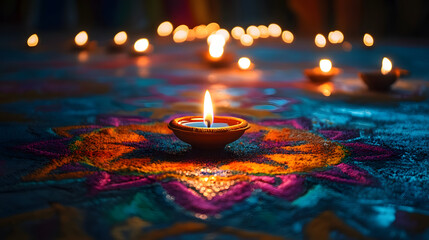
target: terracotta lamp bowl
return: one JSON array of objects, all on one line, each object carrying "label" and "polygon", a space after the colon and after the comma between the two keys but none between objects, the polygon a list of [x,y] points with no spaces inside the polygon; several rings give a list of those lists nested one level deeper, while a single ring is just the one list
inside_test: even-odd
[{"label": "terracotta lamp bowl", "polygon": [[319,67],[315,67],[317,68],[309,69],[305,69],[304,71],[304,75],[312,82],[319,84],[325,83],[331,81],[331,79],[340,73],[341,71],[340,69],[333,67],[332,68],[329,72],[322,72]]},{"label": "terracotta lamp bowl", "polygon": [[212,128],[187,126],[187,124],[202,122],[202,116],[187,116],[184,117],[173,119],[168,126],[179,139],[189,144],[194,148],[199,149],[223,149],[228,144],[240,138],[246,130],[250,128],[250,125],[244,120],[239,118],[215,116],[214,119],[214,123],[223,123],[228,126],[222,127],[214,127]]},{"label": "terracotta lamp bowl", "polygon": [[366,85],[367,86],[369,90],[374,91],[385,92],[390,90],[392,84],[396,82],[397,79],[399,74],[395,72],[391,72],[385,75],[384,75],[380,72],[368,72],[364,73],[359,73],[359,76]]},{"label": "terracotta lamp bowl", "polygon": [[224,52],[222,56],[221,57],[216,59],[216,58],[211,57],[208,51],[202,51],[200,54],[204,62],[210,66],[216,68],[228,67],[229,66],[234,62],[235,55],[233,53],[229,52]]}]

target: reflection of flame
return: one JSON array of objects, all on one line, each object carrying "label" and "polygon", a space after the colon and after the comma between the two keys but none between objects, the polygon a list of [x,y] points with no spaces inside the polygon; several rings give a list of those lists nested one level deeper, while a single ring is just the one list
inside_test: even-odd
[{"label": "reflection of flame", "polygon": [[332,83],[325,83],[323,84],[319,86],[318,85],[318,89],[323,95],[327,97],[330,96],[334,88]]},{"label": "reflection of flame", "polygon": [[331,62],[329,59],[321,59],[319,63],[319,68],[320,66],[321,71],[326,73],[330,71],[332,67],[332,63]]},{"label": "reflection of flame", "polygon": [[244,46],[251,46],[253,43],[253,38],[249,35],[247,34],[243,34],[240,39],[241,44]]},{"label": "reflection of flame", "polygon": [[282,34],[282,30],[280,26],[277,24],[273,23],[268,26],[268,30],[271,37],[278,37]]},{"label": "reflection of flame", "polygon": [[118,32],[114,37],[114,40],[115,44],[119,45],[123,45],[127,40],[127,35],[125,31],[120,31],[122,32]]},{"label": "reflection of flame", "polygon": [[254,39],[258,39],[260,36],[260,32],[258,28],[256,26],[252,25],[250,26],[246,29],[246,33],[252,37]]},{"label": "reflection of flame", "polygon": [[238,40],[242,37],[241,36],[245,34],[245,32],[243,28],[238,26],[234,27],[231,31],[231,34],[234,39]]},{"label": "reflection of flame", "polygon": [[384,75],[388,74],[392,69],[392,63],[388,58],[384,57],[382,61],[381,73]]},{"label": "reflection of flame", "polygon": [[326,38],[321,34],[317,34],[315,38],[315,43],[317,47],[321,48],[325,47],[326,43]]},{"label": "reflection of flame", "polygon": [[76,45],[81,46],[85,45],[87,43],[88,39],[88,35],[86,31],[82,31],[78,33],[75,37],[75,41]]},{"label": "reflection of flame", "polygon": [[292,43],[294,39],[294,35],[292,34],[293,33],[287,30],[285,30],[282,34],[282,40],[286,43]]},{"label": "reflection of flame", "polygon": [[211,98],[210,94],[208,90],[206,90],[204,100],[204,113],[203,115],[204,123],[206,126],[207,127],[211,127],[212,123],[214,122],[214,118],[213,107]]},{"label": "reflection of flame", "polygon": [[373,46],[374,42],[374,40],[372,36],[370,34],[366,33],[365,35],[364,33],[363,41],[365,45],[366,46],[371,47],[369,46]]},{"label": "reflection of flame", "polygon": [[166,21],[162,23],[158,26],[157,31],[157,32],[159,36],[164,36],[162,37],[170,35],[173,30],[173,24],[168,21]]},{"label": "reflection of flame", "polygon": [[246,57],[243,57],[239,59],[238,64],[240,69],[244,70],[249,69],[250,65],[251,65],[251,63],[250,59]]},{"label": "reflection of flame", "polygon": [[33,47],[37,46],[38,42],[39,42],[39,38],[38,38],[37,34],[33,34],[28,38],[27,43],[27,44],[29,47]]},{"label": "reflection of flame", "polygon": [[224,53],[224,49],[223,45],[219,44],[211,44],[209,48],[209,53],[211,57],[216,58],[220,58],[223,54]]},{"label": "reflection of flame", "polygon": [[142,39],[137,40],[134,45],[134,48],[136,52],[144,52],[148,49],[149,45],[149,43],[148,39],[144,38],[140,38]]}]

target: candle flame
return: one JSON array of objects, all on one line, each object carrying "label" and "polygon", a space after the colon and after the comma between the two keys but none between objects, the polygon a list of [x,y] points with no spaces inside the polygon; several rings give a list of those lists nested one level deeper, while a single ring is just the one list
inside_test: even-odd
[{"label": "candle flame", "polygon": [[127,40],[127,33],[124,31],[120,31],[122,32],[118,32],[114,37],[114,40],[115,44],[120,45],[124,45]]},{"label": "candle flame", "polygon": [[317,34],[315,38],[315,43],[317,47],[321,48],[325,47],[326,43],[326,38],[321,34]]},{"label": "candle flame", "polygon": [[240,69],[244,70],[249,69],[249,68],[251,65],[251,61],[250,59],[246,57],[243,57],[239,59],[238,64]]},{"label": "candle flame", "polygon": [[37,34],[33,34],[28,38],[27,43],[27,44],[29,47],[33,47],[37,46],[38,42],[39,42],[39,38],[38,38]]},{"label": "candle flame", "polygon": [[206,90],[204,100],[204,109],[203,120],[206,127],[210,128],[214,121],[214,117],[213,108],[212,102],[210,94],[208,90]]},{"label": "candle flame", "polygon": [[365,32],[363,39],[363,41],[366,47],[367,45],[368,47],[373,46],[374,42],[374,40],[373,38],[370,34],[366,33]]},{"label": "candle flame", "polygon": [[173,26],[171,22],[167,21],[163,22],[158,26],[157,31],[158,35],[163,37],[167,36],[171,34],[173,30]]},{"label": "candle flame", "polygon": [[329,59],[321,59],[319,63],[319,68],[320,66],[321,71],[326,73],[330,71],[332,67],[332,63],[331,62]]},{"label": "candle flame", "polygon": [[149,47],[149,43],[148,39],[144,38],[140,38],[142,39],[137,40],[134,45],[134,48],[136,52],[145,52]]},{"label": "candle flame", "polygon": [[75,41],[76,45],[81,46],[85,45],[87,43],[88,39],[88,35],[86,31],[82,31],[78,33],[75,37]]},{"label": "candle flame", "polygon": [[382,61],[381,73],[384,75],[388,74],[392,69],[392,63],[388,58],[384,57]]}]

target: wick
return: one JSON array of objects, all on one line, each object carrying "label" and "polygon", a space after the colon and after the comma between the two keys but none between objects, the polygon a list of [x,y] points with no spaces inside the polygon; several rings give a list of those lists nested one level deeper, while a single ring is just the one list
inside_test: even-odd
[{"label": "wick", "polygon": [[212,124],[210,120],[209,119],[205,119],[205,123],[208,128],[210,128]]}]

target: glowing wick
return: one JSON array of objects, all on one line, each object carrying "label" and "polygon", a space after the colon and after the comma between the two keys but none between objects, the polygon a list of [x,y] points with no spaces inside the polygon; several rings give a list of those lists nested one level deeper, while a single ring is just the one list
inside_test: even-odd
[{"label": "glowing wick", "polygon": [[28,38],[27,43],[27,44],[29,47],[33,47],[37,46],[38,42],[39,42],[39,38],[38,38],[37,34],[33,34]]},{"label": "glowing wick", "polygon": [[213,108],[212,102],[210,94],[208,90],[206,90],[204,100],[204,112],[203,117],[204,123],[206,126],[206,127],[210,128],[214,121],[214,117]]},{"label": "glowing wick", "polygon": [[251,65],[251,61],[250,59],[246,57],[243,57],[239,59],[238,64],[240,69],[245,70],[249,69],[249,68]]},{"label": "glowing wick", "polygon": [[88,35],[86,31],[82,31],[78,33],[75,37],[75,42],[77,46],[82,46],[86,44],[88,40]]},{"label": "glowing wick", "polygon": [[127,39],[127,33],[124,31],[120,31],[122,32],[118,32],[114,37],[114,40],[115,44],[120,45],[122,45],[126,43]]},{"label": "glowing wick", "polygon": [[332,67],[332,63],[331,62],[329,59],[321,59],[319,63],[319,68],[320,66],[321,71],[326,73],[330,71]]},{"label": "glowing wick", "polygon": [[384,57],[382,61],[381,73],[384,75],[388,74],[392,69],[392,63],[388,58]]},{"label": "glowing wick", "polygon": [[148,39],[144,38],[140,38],[142,39],[137,40],[134,45],[134,48],[136,52],[143,52],[147,50],[149,46],[149,42]]}]

